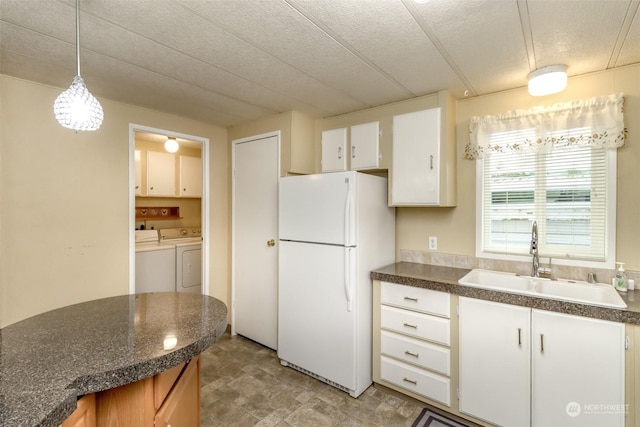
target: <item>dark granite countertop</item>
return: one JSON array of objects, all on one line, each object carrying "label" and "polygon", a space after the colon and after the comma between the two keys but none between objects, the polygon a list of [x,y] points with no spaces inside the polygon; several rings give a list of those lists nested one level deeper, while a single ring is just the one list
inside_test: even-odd
[{"label": "dark granite countertop", "polygon": [[619,294],[627,305],[627,309],[619,309],[594,306],[552,299],[521,295],[506,292],[487,290],[457,284],[459,280],[471,270],[457,268],[405,262],[399,262],[371,272],[371,279],[430,289],[481,299],[569,314],[633,324],[640,324],[640,289]]},{"label": "dark granite countertop", "polygon": [[[57,426],[74,411],[79,396],[120,386],[154,375],[195,357],[215,342],[225,331],[227,324],[227,309],[224,303],[212,297],[193,294],[168,292],[119,296],[73,305],[41,314],[0,329],[0,426]],[[164,349],[166,337],[178,339],[174,348]]]}]

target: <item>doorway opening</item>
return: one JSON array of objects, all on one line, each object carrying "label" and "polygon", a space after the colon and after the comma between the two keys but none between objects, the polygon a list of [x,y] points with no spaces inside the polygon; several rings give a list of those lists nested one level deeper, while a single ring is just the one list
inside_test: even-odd
[{"label": "doorway opening", "polygon": [[[129,128],[129,270],[129,294],[136,294],[136,235],[141,230],[174,230],[193,232],[199,232],[202,237],[200,262],[201,270],[196,270],[201,282],[201,292],[207,296],[210,292],[210,267],[209,258],[210,248],[209,235],[210,225],[209,220],[210,214],[209,164],[208,160],[210,150],[208,138],[185,134],[168,130],[130,123]],[[178,152],[169,152],[164,143],[169,139],[175,140],[178,145]],[[176,271],[181,272],[179,264]]]}]

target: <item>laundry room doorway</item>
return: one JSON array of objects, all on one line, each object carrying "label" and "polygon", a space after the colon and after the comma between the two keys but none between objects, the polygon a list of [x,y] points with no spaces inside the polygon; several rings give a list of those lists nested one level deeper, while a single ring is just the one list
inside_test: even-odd
[{"label": "laundry room doorway", "polygon": [[[157,280],[157,269],[167,270],[163,276],[167,282],[158,291],[169,290],[196,292],[208,295],[210,291],[209,236],[210,201],[208,153],[210,149],[208,138],[135,124],[129,124],[129,230],[130,234],[129,256],[130,262],[129,293],[156,291],[152,287]],[[154,265],[155,256],[165,252],[162,265]],[[185,274],[190,286],[182,286]],[[185,245],[189,245],[188,257],[186,255]],[[169,257],[175,261],[167,266]],[[194,251],[196,242],[200,246]]]}]

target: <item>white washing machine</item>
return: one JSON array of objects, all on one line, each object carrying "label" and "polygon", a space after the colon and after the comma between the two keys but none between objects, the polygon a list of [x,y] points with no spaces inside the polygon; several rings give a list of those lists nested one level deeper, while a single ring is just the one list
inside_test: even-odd
[{"label": "white washing machine", "polygon": [[135,293],[156,292],[175,291],[176,281],[176,265],[175,260],[176,248],[172,245],[166,246],[155,243],[155,245],[136,245],[135,272]]},{"label": "white washing machine", "polygon": [[202,294],[202,240],[200,228],[173,228],[173,229],[160,229],[160,241],[162,245],[173,245],[175,249],[174,261],[175,267],[175,285],[174,290],[181,292],[188,292]]},{"label": "white washing machine", "polygon": [[135,235],[136,239],[135,270],[135,293],[175,291],[176,281],[175,245],[165,245],[160,243],[157,230],[146,230],[142,231],[136,231]]},{"label": "white washing machine", "polygon": [[176,244],[176,291],[183,292],[202,293],[202,242],[196,243],[184,243]]}]

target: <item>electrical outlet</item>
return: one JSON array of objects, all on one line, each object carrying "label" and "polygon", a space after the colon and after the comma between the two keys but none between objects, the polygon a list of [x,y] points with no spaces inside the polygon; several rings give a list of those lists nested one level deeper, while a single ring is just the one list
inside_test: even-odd
[{"label": "electrical outlet", "polygon": [[437,250],[437,237],[435,236],[429,236],[428,247],[429,245],[429,250]]}]

